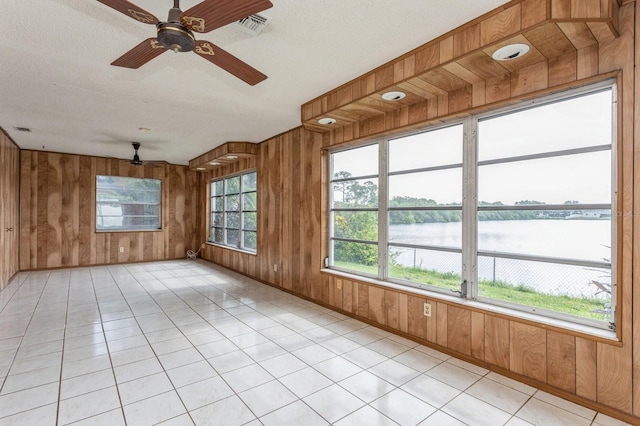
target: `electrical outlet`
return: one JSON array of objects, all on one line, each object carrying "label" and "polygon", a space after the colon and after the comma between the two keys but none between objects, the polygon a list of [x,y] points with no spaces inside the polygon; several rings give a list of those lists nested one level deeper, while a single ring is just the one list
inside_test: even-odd
[{"label": "electrical outlet", "polygon": [[119,251],[120,253],[124,253],[124,247],[119,247]]},{"label": "electrical outlet", "polygon": [[339,290],[343,289],[342,288],[342,281],[341,279],[337,279],[336,282],[336,288]]},{"label": "electrical outlet", "polygon": [[424,316],[429,317],[431,317],[431,304],[425,302],[424,305]]},{"label": "electrical outlet", "polygon": [[274,263],[273,266],[274,273],[275,272],[279,271],[278,270],[278,265]]}]

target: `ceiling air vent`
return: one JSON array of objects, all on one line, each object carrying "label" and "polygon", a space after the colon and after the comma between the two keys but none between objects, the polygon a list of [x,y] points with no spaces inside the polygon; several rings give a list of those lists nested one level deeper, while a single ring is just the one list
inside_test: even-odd
[{"label": "ceiling air vent", "polygon": [[241,19],[233,24],[234,27],[252,35],[256,35],[260,34],[267,24],[270,19],[269,17],[262,15],[254,14]]},{"label": "ceiling air vent", "polygon": [[13,128],[17,131],[24,132],[31,132],[31,129],[26,127],[15,127]]}]

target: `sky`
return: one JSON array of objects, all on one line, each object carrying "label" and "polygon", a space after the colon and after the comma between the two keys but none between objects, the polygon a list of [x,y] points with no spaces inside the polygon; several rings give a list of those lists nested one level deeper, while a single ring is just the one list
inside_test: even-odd
[{"label": "sky", "polygon": [[[612,144],[612,102],[610,89],[588,95],[510,113],[481,119],[478,124],[478,161],[489,160],[594,146]],[[478,170],[478,198],[482,201],[510,204],[523,200],[536,200],[551,204],[561,204],[571,199],[584,203],[611,203],[611,150],[591,153],[480,166]],[[460,124],[425,133],[394,139],[389,142],[389,167],[391,172],[416,168],[458,164],[462,163],[463,129]],[[399,195],[433,199],[441,203],[462,202],[462,169],[458,167],[453,169],[389,177],[389,196]],[[354,176],[378,174],[378,145],[371,146],[341,152],[334,155],[334,171],[347,170]]]}]

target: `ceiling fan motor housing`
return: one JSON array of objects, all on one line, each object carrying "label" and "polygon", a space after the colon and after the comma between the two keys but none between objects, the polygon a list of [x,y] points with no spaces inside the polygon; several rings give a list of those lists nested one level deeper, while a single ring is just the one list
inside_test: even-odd
[{"label": "ceiling fan motor housing", "polygon": [[158,32],[157,39],[160,44],[166,48],[175,52],[185,52],[192,51],[195,46],[195,39],[192,32],[180,22],[181,9],[173,7],[175,8],[170,9],[167,22],[161,22],[157,24],[157,30]]}]

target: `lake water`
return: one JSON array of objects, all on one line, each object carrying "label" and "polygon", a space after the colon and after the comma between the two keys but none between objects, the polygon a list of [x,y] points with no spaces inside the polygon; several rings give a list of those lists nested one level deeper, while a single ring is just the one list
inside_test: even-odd
[{"label": "lake water", "polygon": [[[478,231],[478,250],[485,252],[500,252],[581,260],[600,261],[610,258],[611,234],[611,222],[607,220],[516,220],[512,221],[480,221]],[[500,280],[516,285],[521,284],[549,294],[565,294],[575,296],[595,296],[596,289],[589,281],[610,282],[610,271],[584,267],[482,256],[478,260],[478,275],[481,280]],[[390,242],[462,248],[462,224],[455,223],[431,223],[390,226]],[[393,248],[397,262],[405,266],[413,266],[461,274],[461,254],[429,250]]]}]

